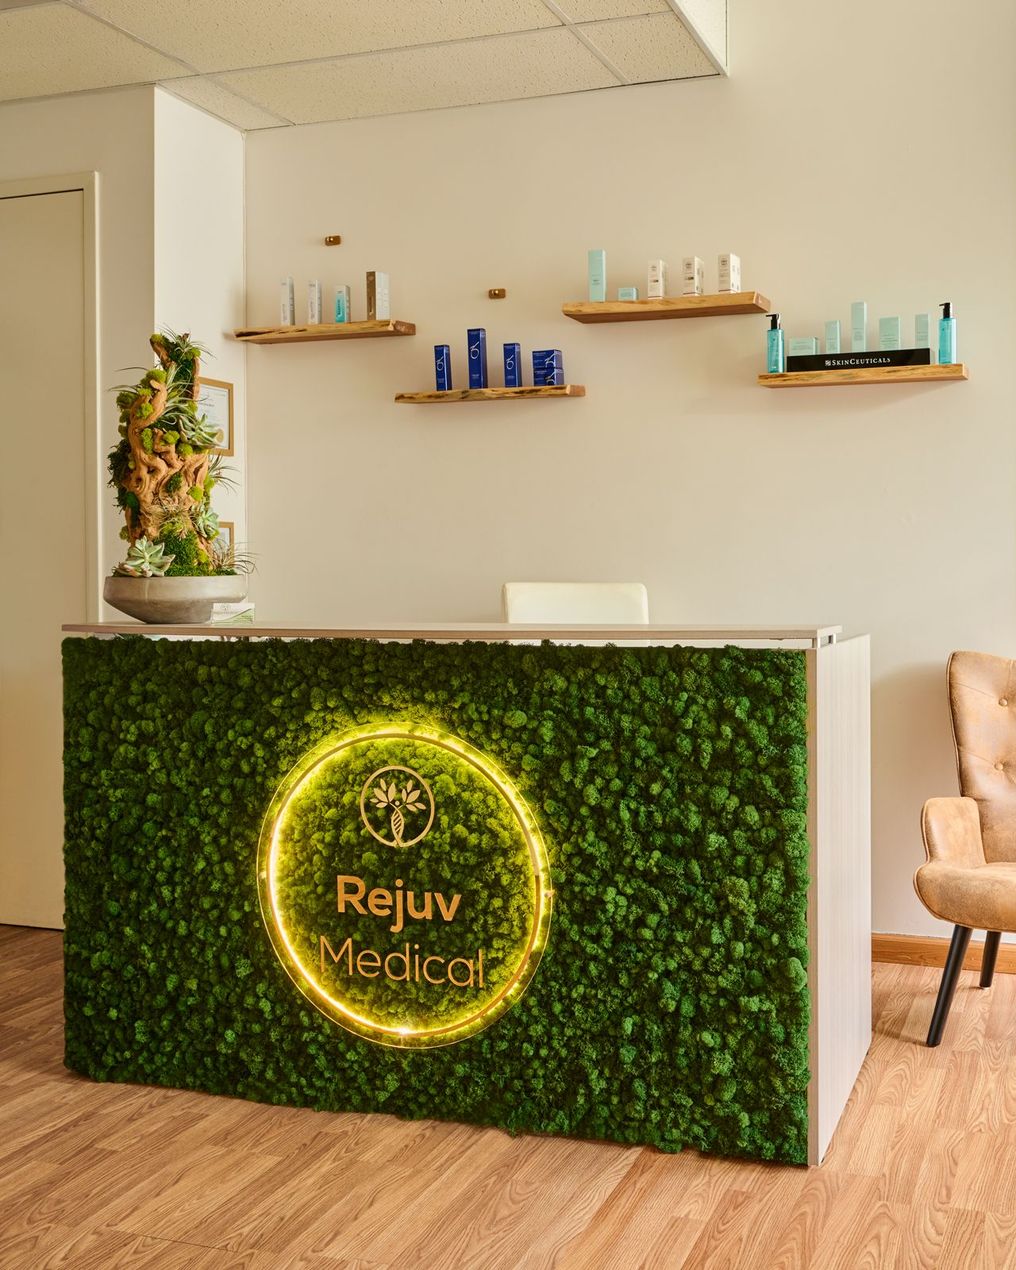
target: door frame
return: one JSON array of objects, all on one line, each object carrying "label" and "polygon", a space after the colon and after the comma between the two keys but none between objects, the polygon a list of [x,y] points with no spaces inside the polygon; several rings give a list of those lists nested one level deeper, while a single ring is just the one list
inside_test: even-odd
[{"label": "door frame", "polygon": [[84,330],[84,347],[85,497],[84,552],[86,579],[86,622],[96,622],[99,618],[101,563],[100,524],[102,491],[101,468],[99,381],[99,294],[98,289],[99,173],[92,171],[0,182],[0,200],[79,191],[83,195]]}]

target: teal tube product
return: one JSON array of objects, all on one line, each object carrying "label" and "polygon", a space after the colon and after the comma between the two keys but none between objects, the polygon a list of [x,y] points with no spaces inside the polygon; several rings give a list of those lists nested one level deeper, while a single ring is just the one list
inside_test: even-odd
[{"label": "teal tube product", "polygon": [[606,252],[601,248],[588,251],[588,297],[591,302],[601,302],[606,300]]},{"label": "teal tube product", "polygon": [[770,327],[767,333],[767,373],[774,374],[785,372],[784,341],[784,334],[780,324],[780,315],[776,313],[766,314],[770,321]]},{"label": "teal tube product", "polygon": [[938,357],[939,364],[954,364],[957,359],[956,320],[952,314],[952,302],[943,302],[940,306],[943,311],[942,316],[939,321],[939,334]]},{"label": "teal tube product", "polygon": [[829,354],[839,354],[841,351],[841,325],[839,320],[830,320],[825,322],[825,352]]},{"label": "teal tube product", "polygon": [[851,304],[851,352],[866,352],[867,324],[867,304],[864,300]]},{"label": "teal tube product", "polygon": [[901,337],[901,319],[897,316],[879,318],[879,350],[896,350],[902,348]]}]

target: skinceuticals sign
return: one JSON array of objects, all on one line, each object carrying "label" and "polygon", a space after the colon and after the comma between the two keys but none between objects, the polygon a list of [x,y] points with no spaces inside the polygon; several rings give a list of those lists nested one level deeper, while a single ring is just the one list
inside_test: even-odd
[{"label": "skinceuticals sign", "polygon": [[549,933],[552,895],[546,850],[533,816],[506,774],[488,757],[454,736],[429,729],[381,725],[357,729],[323,743],[305,756],[278,790],[267,815],[259,844],[258,877],[262,912],[273,947],[296,985],[318,1009],[351,1032],[384,1044],[407,1047],[439,1046],[462,1040],[490,1025],[518,1000],[536,969]]}]

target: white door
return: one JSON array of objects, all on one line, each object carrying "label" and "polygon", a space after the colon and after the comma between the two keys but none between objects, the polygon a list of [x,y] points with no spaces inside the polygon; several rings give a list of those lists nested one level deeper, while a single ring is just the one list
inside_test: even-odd
[{"label": "white door", "polygon": [[62,927],[63,891],[61,623],[85,618],[87,563],[85,488],[86,454],[84,197],[81,190],[19,197],[0,197],[0,647],[0,923]]}]

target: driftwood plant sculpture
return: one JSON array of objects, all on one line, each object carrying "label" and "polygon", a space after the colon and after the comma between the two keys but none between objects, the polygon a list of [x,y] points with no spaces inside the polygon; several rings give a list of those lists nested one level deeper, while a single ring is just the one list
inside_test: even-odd
[{"label": "driftwood plant sculpture", "polygon": [[120,535],[130,544],[127,557],[115,572],[136,576],[223,574],[236,572],[231,546],[220,545],[218,517],[211,509],[211,491],[222,477],[221,458],[213,453],[222,436],[211,428],[197,407],[201,346],[191,342],[188,336],[165,332],[151,336],[150,343],[161,365],[146,372],[137,386],[122,389],[116,398],[120,414],[120,440],[108,456],[109,477],[127,521]]}]

